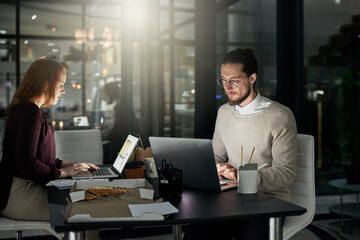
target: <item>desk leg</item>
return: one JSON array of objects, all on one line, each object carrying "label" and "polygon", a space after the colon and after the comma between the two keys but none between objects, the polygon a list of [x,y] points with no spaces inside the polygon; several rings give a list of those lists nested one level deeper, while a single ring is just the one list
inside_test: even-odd
[{"label": "desk leg", "polygon": [[280,217],[278,217],[276,218],[273,217],[269,219],[269,239],[272,240],[282,240],[283,238],[283,234],[282,230],[283,222],[282,224],[283,219]]},{"label": "desk leg", "polygon": [[174,240],[181,240],[182,238],[182,225],[178,224],[180,225],[172,225],[173,239]]},{"label": "desk leg", "polygon": [[82,231],[78,232],[70,232],[66,234],[65,239],[68,240],[84,240],[85,238],[85,233]]},{"label": "desk leg", "polygon": [[343,191],[341,187],[340,190],[340,205],[341,225],[342,229],[344,226],[344,222],[343,207]]}]

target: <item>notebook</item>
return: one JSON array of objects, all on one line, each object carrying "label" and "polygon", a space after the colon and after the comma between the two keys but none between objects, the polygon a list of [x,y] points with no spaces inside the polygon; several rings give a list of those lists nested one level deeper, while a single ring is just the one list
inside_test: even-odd
[{"label": "notebook", "polygon": [[81,172],[77,174],[72,176],[73,179],[94,178],[114,178],[119,177],[125,165],[130,157],[136,146],[139,140],[139,136],[134,134],[129,134],[122,147],[115,161],[112,166],[100,166],[100,169],[96,171],[94,170],[90,170],[86,172]]},{"label": "notebook", "polygon": [[149,137],[149,139],[156,166],[160,168],[162,159],[166,159],[167,163],[171,163],[174,167],[182,170],[183,176],[183,187],[220,191],[232,189],[237,187],[237,184],[233,181],[229,181],[220,183],[217,171],[211,140],[207,139],[178,138],[164,137]]}]

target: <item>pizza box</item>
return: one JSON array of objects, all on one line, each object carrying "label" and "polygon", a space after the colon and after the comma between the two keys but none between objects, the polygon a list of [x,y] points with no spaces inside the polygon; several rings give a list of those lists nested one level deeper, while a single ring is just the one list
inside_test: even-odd
[{"label": "pizza box", "polygon": [[[130,179],[110,180],[105,179],[101,180],[80,180],[75,182],[70,191],[70,199],[63,214],[68,223],[89,222],[128,221],[133,221],[164,220],[164,215],[166,215],[179,212],[178,210],[168,202],[163,202],[163,199],[153,200],[153,195],[154,191],[150,183],[144,179]],[[91,187],[115,187],[126,188],[128,191],[124,193],[98,197],[90,200],[85,200],[85,189],[90,188]]]}]

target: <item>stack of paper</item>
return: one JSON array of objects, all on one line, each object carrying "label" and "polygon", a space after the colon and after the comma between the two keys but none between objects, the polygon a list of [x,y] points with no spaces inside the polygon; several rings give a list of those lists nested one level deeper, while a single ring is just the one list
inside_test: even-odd
[{"label": "stack of paper", "polygon": [[66,189],[70,189],[75,182],[77,180],[69,179],[59,179],[51,181],[45,185],[48,186],[53,186],[60,190]]}]

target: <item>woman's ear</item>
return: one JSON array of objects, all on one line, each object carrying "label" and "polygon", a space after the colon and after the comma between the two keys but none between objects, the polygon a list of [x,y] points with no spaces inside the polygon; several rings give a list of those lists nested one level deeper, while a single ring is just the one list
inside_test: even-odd
[{"label": "woman's ear", "polygon": [[46,82],[45,84],[44,91],[47,91],[48,89],[48,83]]}]

